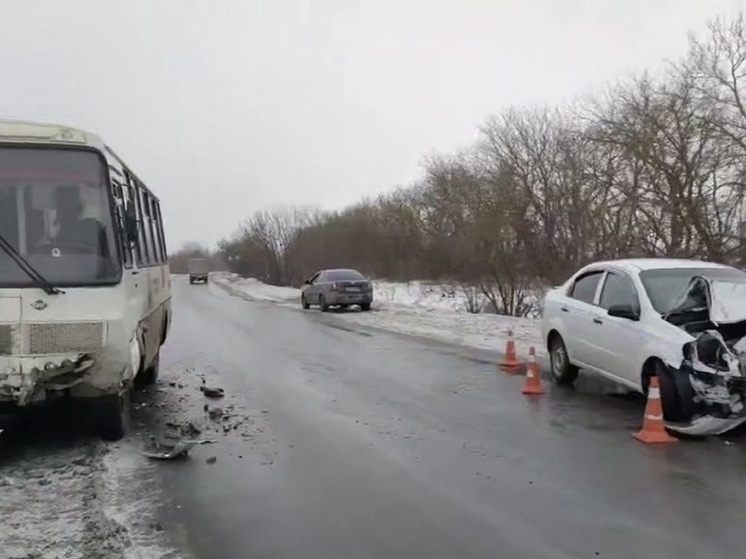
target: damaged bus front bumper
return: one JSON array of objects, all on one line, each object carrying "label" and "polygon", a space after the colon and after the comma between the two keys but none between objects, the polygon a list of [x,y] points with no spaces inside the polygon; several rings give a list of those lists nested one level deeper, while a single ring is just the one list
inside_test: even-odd
[{"label": "damaged bus front bumper", "polygon": [[59,356],[55,358],[6,358],[0,359],[0,402],[9,402],[21,406],[49,399],[54,393],[68,390],[86,381],[93,371],[96,362],[94,357],[86,354],[81,355]]},{"label": "damaged bus front bumper", "polygon": [[121,324],[112,320],[107,326],[108,339],[103,336],[93,351],[60,352],[30,355],[22,350],[26,347],[20,342],[4,355],[0,354],[0,406],[20,407],[49,400],[63,394],[76,398],[86,398],[118,394],[134,377],[134,372],[138,370],[141,354],[137,337],[127,342],[125,337],[121,335]]}]

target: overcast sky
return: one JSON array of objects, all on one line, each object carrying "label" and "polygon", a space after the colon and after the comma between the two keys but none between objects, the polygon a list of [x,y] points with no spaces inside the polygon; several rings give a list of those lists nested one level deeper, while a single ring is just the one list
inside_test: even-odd
[{"label": "overcast sky", "polygon": [[49,121],[78,126],[99,133],[161,198],[171,250],[192,239],[209,245],[234,231],[239,221],[262,207],[294,203],[336,208],[416,179],[423,157],[435,151],[446,152],[470,145],[483,118],[507,107],[562,103],[596,90],[634,71],[658,68],[663,60],[685,53],[688,31],[702,32],[709,18],[732,15],[744,7],[742,0],[163,0],[0,0],[0,73],[0,113],[2,117]]}]

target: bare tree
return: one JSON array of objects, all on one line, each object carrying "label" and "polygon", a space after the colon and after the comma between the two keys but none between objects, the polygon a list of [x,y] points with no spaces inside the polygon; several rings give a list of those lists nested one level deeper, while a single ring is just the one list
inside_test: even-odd
[{"label": "bare tree", "polygon": [[332,213],[282,207],[255,213],[244,225],[239,236],[221,243],[221,252],[231,267],[274,283],[296,284],[318,269],[329,267],[355,267],[368,274],[395,280],[430,279],[457,285],[468,293],[472,312],[484,296],[497,312],[522,316],[536,312],[536,297],[546,286],[561,283],[574,269],[593,260],[631,256],[683,256],[738,263],[737,227],[746,217],[743,211],[746,174],[746,114],[742,94],[746,65],[746,30],[741,16],[731,21],[715,20],[704,41],[692,38],[687,56],[659,76],[636,76],[610,89],[608,94],[589,103],[559,109],[507,110],[486,120],[474,147],[454,154],[433,156],[425,161],[422,178],[413,185]]}]

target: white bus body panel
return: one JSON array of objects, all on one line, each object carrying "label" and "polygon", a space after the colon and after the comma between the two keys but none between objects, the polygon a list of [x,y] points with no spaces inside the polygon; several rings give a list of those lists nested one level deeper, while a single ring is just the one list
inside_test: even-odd
[{"label": "white bus body panel", "polygon": [[18,289],[0,289],[0,401],[11,401],[21,405],[46,399],[49,391],[68,390],[75,397],[88,397],[119,392],[141,368],[147,368],[154,359],[170,325],[170,276],[166,266],[141,269],[135,276],[128,270],[124,272],[123,283],[110,287],[65,289],[65,294],[51,296],[36,288]]}]

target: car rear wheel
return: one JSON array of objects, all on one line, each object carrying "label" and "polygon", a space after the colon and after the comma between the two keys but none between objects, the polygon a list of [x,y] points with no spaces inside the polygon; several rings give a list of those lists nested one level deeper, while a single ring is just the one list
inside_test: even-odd
[{"label": "car rear wheel", "polygon": [[302,307],[304,310],[308,310],[310,308],[310,304],[307,301],[304,294],[301,297],[301,301]]},{"label": "car rear wheel", "polygon": [[549,345],[550,365],[552,376],[558,384],[570,385],[574,382],[578,375],[579,371],[578,367],[570,363],[566,348],[562,339],[558,334],[554,334],[550,339]]},{"label": "car rear wheel", "polygon": [[365,302],[360,305],[362,311],[369,311],[371,308],[371,303],[369,302]]}]

